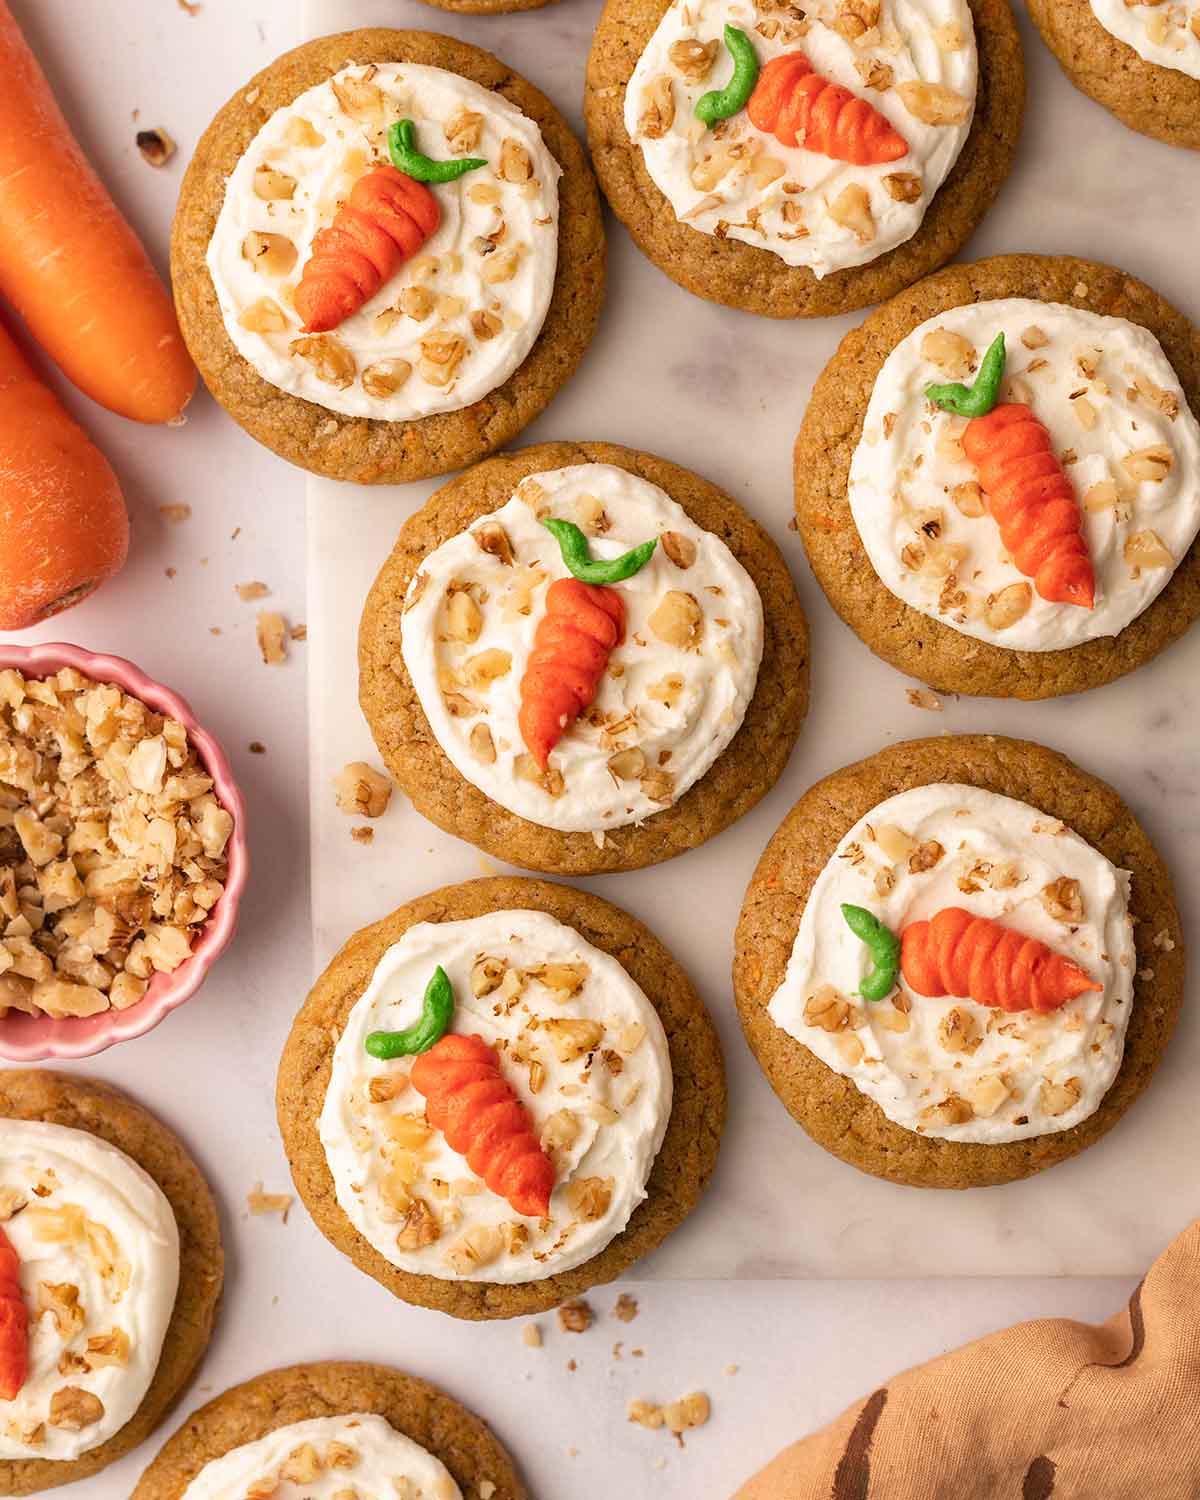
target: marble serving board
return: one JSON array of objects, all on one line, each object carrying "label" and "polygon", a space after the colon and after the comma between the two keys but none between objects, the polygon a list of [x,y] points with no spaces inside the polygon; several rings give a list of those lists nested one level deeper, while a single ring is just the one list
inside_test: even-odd
[{"label": "marble serving board", "polygon": [[[730,1112],[720,1167],[704,1204],[643,1270],[670,1278],[1137,1274],[1172,1234],[1198,1213],[1196,1077],[1200,1069],[1200,1019],[1186,1012],[1165,1062],[1143,1101],[1100,1145],[1027,1183],[966,1193],[924,1192],[886,1184],[853,1171],[812,1144],[775,1099],[742,1040],[730,989],[732,935],[745,885],[766,842],[801,791],[834,768],[907,737],[987,730],[1045,741],[1114,783],[1130,802],[1173,868],[1187,931],[1200,931],[1200,884],[1190,861],[1200,830],[1200,629],[1137,675],[1094,693],[1040,705],[948,698],[936,713],[909,703],[910,682],[876,659],[836,618],[813,581],[791,522],[791,447],[813,380],[857,317],[778,323],[719,308],[685,294],[639,255],[623,229],[610,218],[610,292],[598,335],[576,377],[521,441],[598,437],[665,454],[724,486],[774,534],[791,566],[813,630],[813,697],[810,718],[780,785],[743,822],[703,847],[656,869],[580,882],[645,919],[687,966],[721,1029],[730,1077]],[[350,759],[379,761],[356,703],[355,638],[362,601],[400,526],[437,484],[371,489],[309,479],[308,506],[312,894],[316,965],[322,966],[349,933],[428,889],[502,868],[429,824],[397,795],[368,847],[351,842],[351,821],[335,809],[331,777]],[[1071,88],[1024,19],[1030,103],[1016,170],[970,248],[971,257],[1007,251],[1074,252],[1110,261],[1140,275],[1200,321],[1194,238],[1200,223],[1200,160],[1133,135]],[[570,0],[520,17],[449,17],[414,0],[306,0],[309,35],[373,24],[440,29],[489,48],[544,89],[580,130],[584,64],[599,0]]]}]

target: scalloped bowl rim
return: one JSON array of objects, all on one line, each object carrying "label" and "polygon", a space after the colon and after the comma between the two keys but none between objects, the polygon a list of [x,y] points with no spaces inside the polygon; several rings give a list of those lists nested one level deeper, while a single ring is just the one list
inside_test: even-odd
[{"label": "scalloped bowl rim", "polygon": [[249,868],[244,802],[227,758],[217,739],[200,725],[187,701],[124,658],[59,642],[24,647],[0,641],[0,671],[11,666],[27,677],[45,678],[68,666],[91,678],[117,686],[155,711],[182,722],[213,786],[218,802],[233,816],[234,826],[226,850],[228,872],[223,892],[202,929],[189,958],[171,973],[155,975],[143,999],[125,1010],[111,1009],[90,1017],[56,1019],[11,1011],[0,1017],[0,1057],[16,1062],[86,1058],[112,1045],[147,1034],[198,990],[212,965],[232,940]]}]

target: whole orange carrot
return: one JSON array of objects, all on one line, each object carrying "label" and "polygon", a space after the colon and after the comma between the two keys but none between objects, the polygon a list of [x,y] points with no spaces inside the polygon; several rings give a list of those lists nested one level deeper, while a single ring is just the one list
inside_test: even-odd
[{"label": "whole orange carrot", "polygon": [[20,630],[78,603],[123,565],[128,551],[129,523],[119,484],[107,460],[34,372],[6,330],[0,324],[0,630]]},{"label": "whole orange carrot", "polygon": [[0,1401],[13,1401],[25,1383],[28,1366],[28,1315],[19,1283],[19,1264],[17,1256],[4,1231],[0,1228]]},{"label": "whole orange carrot", "polygon": [[905,980],[916,993],[930,997],[948,995],[972,999],[980,1004],[1009,1011],[1032,1010],[1039,1013],[1049,1013],[1081,994],[1103,988],[1071,960],[1054,952],[1044,943],[986,917],[974,916],[960,907],[941,908],[930,920],[910,923],[901,934],[901,967]]},{"label": "whole orange carrot", "polygon": [[196,373],[180,335],[172,303],[145,250],[77,144],[42,71],[24,39],[5,0],[0,0],[0,275],[0,292],[14,305],[41,346],[77,386],[97,402],[122,415],[144,422],[166,422],[180,413],[194,391]]}]

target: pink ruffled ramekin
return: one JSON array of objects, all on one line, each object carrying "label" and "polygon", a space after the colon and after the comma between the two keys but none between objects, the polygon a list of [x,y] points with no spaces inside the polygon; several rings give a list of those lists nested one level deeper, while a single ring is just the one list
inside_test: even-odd
[{"label": "pink ruffled ramekin", "polygon": [[124,1010],[112,1009],[90,1017],[55,1019],[10,1011],[0,1018],[0,1056],[15,1062],[81,1058],[97,1054],[115,1043],[144,1035],[193,995],[233,936],[241,897],[248,873],[244,804],[225,755],[215,738],[200,726],[187,702],[122,658],[88,651],[70,644],[54,643],[23,647],[0,642],[0,669],[14,667],[27,677],[45,678],[68,666],[97,681],[111,683],[140,700],[156,712],[182,722],[208,775],[213,779],[215,796],[235,822],[227,847],[228,874],[223,893],[197,937],[190,957],[171,973],[156,974],[140,1002]]}]

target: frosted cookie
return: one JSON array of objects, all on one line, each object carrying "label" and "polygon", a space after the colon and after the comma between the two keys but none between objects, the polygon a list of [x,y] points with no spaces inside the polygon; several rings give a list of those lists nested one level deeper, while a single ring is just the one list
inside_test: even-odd
[{"label": "frosted cookie", "polygon": [[368,598],[360,633],[360,701],[385,761],[416,807],[434,822],[510,862],[563,873],[635,868],[682,852],[718,832],[755,804],[781,774],[807,704],[807,639],[803,615],[782,559],[771,540],[735,503],[702,479],[661,460],[605,444],[547,444],[494,460],[449,483],[406,523]]},{"label": "frosted cookie", "polygon": [[495,1500],[525,1500],[526,1492],[507,1453],[483,1422],[436,1387],[387,1367],[362,1363],[331,1362],[297,1366],[263,1374],[221,1395],[190,1416],[146,1470],[133,1493],[133,1500],[230,1500],[244,1496],[303,1497],[310,1500],[470,1500],[484,1494]]},{"label": "frosted cookie", "polygon": [[1116,793],[1057,754],[1034,744],[988,736],[958,736],[900,744],[824,779],[805,794],[766,849],[746,895],[736,938],[735,986],[742,1025],[777,1094],[818,1144],[869,1173],[911,1185],[957,1188],[1011,1181],[1063,1160],[1101,1137],[1145,1087],[1166,1046],[1182,999],[1182,935],[1168,875],[1154,849]]},{"label": "frosted cookie", "polygon": [[186,1386],[208,1342],[222,1283],[222,1256],[215,1208],[205,1182],[176,1138],[138,1106],[102,1085],[47,1072],[9,1071],[0,1079],[0,1493],[23,1496],[92,1475],[137,1446],[160,1423]]},{"label": "frosted cookie", "polygon": [[467,1318],[507,1317],[542,1310],[616,1276],[661,1241],[690,1212],[712,1173],[724,1115],[724,1073],[712,1023],[682,970],[645,928],[608,903],[560,885],[505,877],[435,891],[351,938],[318,981],[297,1017],[281,1061],[277,1097],[279,1121],[297,1189],[323,1233],[361,1268],[403,1299]]},{"label": "frosted cookie", "polygon": [[183,333],[206,381],[231,414],[260,441],[313,472],[364,482],[402,482],[461,467],[508,441],[542,409],[574,369],[593,331],[604,289],[604,240],[595,188],[583,152],[551,103],[488,53],[452,39],[422,32],[364,30],[310,42],[277,60],[225,105],[201,141],[183,185],[172,245],[173,277]]},{"label": "frosted cookie", "polygon": [[1003,0],[836,0],[806,7],[756,0],[608,0],[593,42],[585,101],[592,155],[604,191],[646,255],[687,289],[716,301],[775,317],[815,316],[851,310],[890,295],[951,258],[982,217],[1009,169],[1023,110],[1023,67],[1012,15]]},{"label": "frosted cookie", "polygon": [[1151,0],[1030,0],[1029,11],[1042,37],[1073,84],[1132,129],[1172,145],[1200,150],[1200,11],[1194,3],[1157,3]]},{"label": "frosted cookie", "polygon": [[813,568],[834,607],[879,656],[944,691],[1041,699],[1106,683],[1141,664],[1186,630],[1200,608],[1200,430],[1192,409],[1200,392],[1200,346],[1185,319],[1148,288],[1117,271],[1073,258],[1015,256],[946,271],[897,297],[849,335],[818,381],[796,444],[795,473],[798,526]]}]

